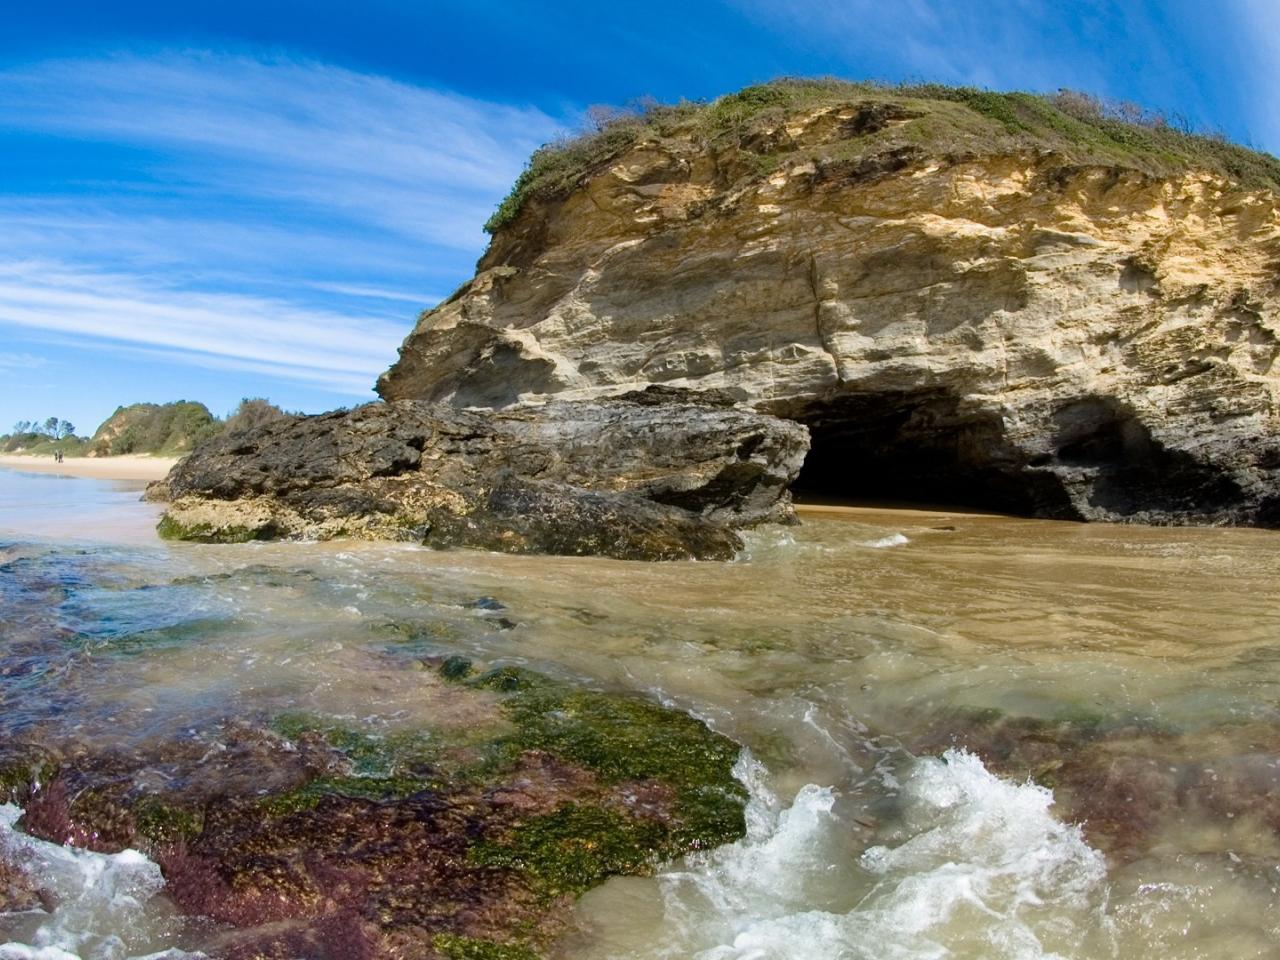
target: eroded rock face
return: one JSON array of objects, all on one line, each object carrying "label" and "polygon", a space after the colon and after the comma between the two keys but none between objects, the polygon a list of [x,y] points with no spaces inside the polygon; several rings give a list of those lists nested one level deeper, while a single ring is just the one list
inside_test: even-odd
[{"label": "eroded rock face", "polygon": [[171,501],[159,528],[163,536],[208,541],[340,536],[418,541],[437,546],[470,546],[509,552],[601,555],[627,559],[730,558],[741,545],[734,528],[791,517],[788,486],[799,471],[808,443],[805,429],[785,421],[660,390],[605,402],[561,402],[507,411],[469,411],[414,401],[381,403],[314,417],[287,417],[246,431],[230,432],[204,445],[177,466],[151,494]]},{"label": "eroded rock face", "polygon": [[[420,321],[378,388],[383,397],[498,407],[553,396],[597,398],[654,384],[723,390],[758,410],[809,424],[815,447],[800,484],[834,494],[967,502],[1047,517],[1274,524],[1280,521],[1280,432],[1277,421],[1280,231],[1275,196],[1198,172],[1164,178],[1108,166],[1082,166],[1048,152],[946,156],[866,132],[916,123],[909,105],[849,104],[794,114],[746,129],[737,143],[708,146],[693,133],[643,137],[561,199],[532,201],[496,235],[473,280]],[[775,169],[761,144],[786,144],[785,160]]]}]

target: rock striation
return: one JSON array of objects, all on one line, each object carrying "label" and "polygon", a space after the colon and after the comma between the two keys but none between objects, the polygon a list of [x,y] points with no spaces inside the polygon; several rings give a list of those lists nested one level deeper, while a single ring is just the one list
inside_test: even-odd
[{"label": "rock striation", "polygon": [[159,528],[165,537],[212,542],[236,542],[256,539],[349,537],[416,541],[435,546],[467,546],[507,552],[606,556],[624,559],[729,559],[742,546],[735,529],[792,517],[788,487],[799,471],[808,445],[807,430],[796,424],[725,405],[722,398],[657,389],[611,400],[551,403],[503,410],[469,410],[412,400],[378,403],[318,416],[286,416],[243,430],[230,430],[198,448],[148,494],[170,501]]},{"label": "rock striation", "polygon": [[544,155],[509,200],[475,278],[421,319],[377,388],[384,398],[503,409],[552,397],[595,400],[655,385],[723,392],[758,411],[807,425],[814,445],[796,487],[832,495],[965,503],[1055,519],[1280,524],[1280,368],[1280,217],[1274,183],[1246,171],[1246,160],[1274,173],[1275,160],[1224,146],[1215,154],[1198,138],[1069,114],[1035,97],[785,84],[629,122],[566,154]]}]

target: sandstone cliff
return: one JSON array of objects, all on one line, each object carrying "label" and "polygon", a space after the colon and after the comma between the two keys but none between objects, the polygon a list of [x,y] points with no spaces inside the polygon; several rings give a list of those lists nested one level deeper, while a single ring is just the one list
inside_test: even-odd
[{"label": "sandstone cliff", "polygon": [[1276,415],[1280,246],[1275,159],[1171,131],[1080,114],[1035,97],[784,83],[615,125],[598,137],[542,156],[495,219],[496,233],[474,279],[420,320],[378,388],[383,397],[497,407],[550,398],[599,398],[655,384],[726,391],[757,410],[805,423],[814,443],[798,486],[837,495],[966,502],[1047,517],[1276,524],[1280,519],[1280,437]]}]

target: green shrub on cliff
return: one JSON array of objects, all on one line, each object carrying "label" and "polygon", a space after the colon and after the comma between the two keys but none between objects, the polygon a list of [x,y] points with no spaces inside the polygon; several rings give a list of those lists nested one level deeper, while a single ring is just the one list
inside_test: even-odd
[{"label": "green shrub on cliff", "polygon": [[595,114],[596,129],[543,146],[536,153],[484,228],[492,234],[515,221],[529,200],[551,201],[565,197],[579,184],[641,140],[679,136],[716,151],[736,149],[766,155],[753,166],[759,176],[772,171],[793,149],[784,137],[754,136],[793,112],[826,106],[891,104],[903,110],[894,123],[870,129],[850,131],[845,149],[863,154],[904,144],[939,157],[1036,151],[1056,153],[1069,162],[1114,166],[1162,175],[1197,169],[1224,176],[1247,187],[1280,190],[1280,159],[1229,142],[1222,135],[1195,133],[1186,119],[1153,113],[1129,103],[1112,103],[1065,89],[1054,94],[1010,93],[937,84],[886,84],[825,79],[784,78],[729,94],[708,103],[648,104],[634,109]]},{"label": "green shrub on cliff", "polygon": [[526,198],[534,195],[557,196],[571,191],[583,173],[594,168],[629,147],[639,135],[643,126],[627,121],[619,121],[606,128],[588,135],[559,141],[544,146],[536,150],[511,191],[484,226],[490,234],[515,219]]},{"label": "green shrub on cliff", "polygon": [[222,427],[225,431],[254,429],[288,415],[280,407],[263,398],[243,398],[237,407],[227,418]]}]

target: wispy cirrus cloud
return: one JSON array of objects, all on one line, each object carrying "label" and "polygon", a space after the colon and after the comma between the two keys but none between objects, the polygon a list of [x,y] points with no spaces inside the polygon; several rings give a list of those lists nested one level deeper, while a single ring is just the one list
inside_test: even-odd
[{"label": "wispy cirrus cloud", "polygon": [[539,110],[485,102],[313,62],[193,53],[50,61],[0,71],[0,127],[157,149],[148,166],[156,184],[189,194],[187,199],[226,197],[307,208],[316,213],[391,230],[418,240],[472,251],[482,240],[480,226],[534,147],[554,135],[558,124]]},{"label": "wispy cirrus cloud", "polygon": [[132,277],[98,273],[54,263],[0,263],[0,316],[8,323],[50,333],[100,340],[111,346],[164,348],[164,358],[219,369],[241,369],[271,376],[322,384],[342,393],[367,393],[370,382],[384,367],[405,333],[401,325],[378,318],[297,307],[285,301],[236,294],[157,289]]},{"label": "wispy cirrus cloud", "polygon": [[22,369],[34,369],[47,365],[48,361],[45,357],[23,352],[25,353],[0,353],[0,370],[8,371]]},{"label": "wispy cirrus cloud", "polygon": [[149,356],[198,368],[243,371],[246,392],[273,393],[268,381],[303,382],[338,394],[367,394],[375,376],[391,362],[415,315],[464,280],[485,242],[481,227],[534,148],[556,135],[560,122],[534,108],[492,103],[307,60],[194,52],[47,60],[0,69],[0,152],[7,157],[0,185],[0,338],[6,327],[37,343],[67,337],[139,359]]}]

